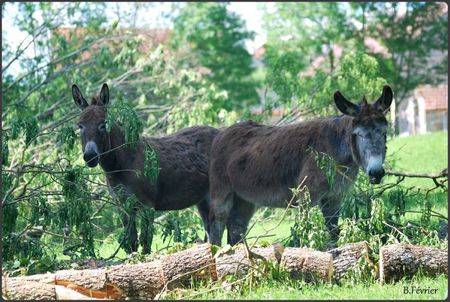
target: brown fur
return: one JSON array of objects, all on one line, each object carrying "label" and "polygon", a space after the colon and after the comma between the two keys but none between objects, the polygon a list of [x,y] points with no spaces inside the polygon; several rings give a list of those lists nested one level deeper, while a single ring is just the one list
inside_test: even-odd
[{"label": "brown fur", "polygon": [[[134,194],[143,205],[159,210],[174,210],[183,209],[197,204],[207,230],[208,225],[208,191],[209,187],[208,172],[211,145],[214,137],[220,132],[216,128],[205,126],[199,126],[183,129],[172,135],[161,137],[142,137],[135,148],[126,144],[123,132],[118,125],[113,125],[110,134],[105,130],[101,131],[98,127],[106,118],[106,106],[102,106],[110,101],[104,100],[99,96],[92,99],[92,103],[89,107],[84,103],[80,92],[74,88],[74,98],[76,102],[83,110],[80,115],[79,123],[83,128],[81,136],[83,153],[86,153],[86,144],[90,141],[95,141],[99,154],[99,164],[105,173],[108,185],[113,194],[117,194],[122,198]],[[149,144],[157,153],[159,164],[159,173],[156,184],[152,184],[144,175],[144,150],[145,144]],[[137,237],[135,224],[133,224],[129,235],[134,243],[130,251],[137,250],[136,241]],[[124,217],[124,224],[128,226],[128,220]],[[110,96],[106,86],[107,95]]]},{"label": "brown fur", "polygon": [[[357,146],[357,138],[353,131],[357,127],[367,127],[373,131],[387,123],[383,113],[379,108],[390,107],[383,99],[371,106],[363,101],[361,105],[348,104],[340,100],[340,96],[335,96],[343,109],[355,116],[342,116],[317,119],[282,127],[261,125],[250,121],[236,124],[224,130],[214,139],[211,153],[210,176],[210,189],[211,199],[209,239],[211,243],[220,245],[225,222],[228,229],[228,243],[234,244],[240,240],[240,235],[245,233],[248,222],[253,214],[256,205],[275,207],[286,207],[292,196],[290,188],[294,188],[303,182],[309,190],[313,205],[320,205],[329,225],[336,224],[341,195],[354,182],[361,160]],[[311,150],[327,153],[334,158],[338,167],[334,188],[330,189],[328,182],[314,160]],[[387,99],[391,96],[386,89]]]}]

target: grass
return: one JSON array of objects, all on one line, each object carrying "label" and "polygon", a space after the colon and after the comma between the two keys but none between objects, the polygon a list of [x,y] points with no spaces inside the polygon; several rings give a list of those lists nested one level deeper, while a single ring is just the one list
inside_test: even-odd
[{"label": "grass", "polygon": [[[384,284],[376,283],[368,285],[364,284],[351,284],[340,286],[333,284],[321,284],[317,285],[309,284],[297,281],[286,282],[274,281],[264,282],[252,288],[245,288],[241,292],[237,292],[221,289],[212,292],[201,294],[204,289],[190,290],[183,292],[183,297],[189,297],[190,299],[213,300],[232,300],[253,299],[264,300],[268,299],[275,300],[380,300],[445,300],[448,295],[447,276],[441,275],[435,278],[420,277],[409,280],[402,280],[393,284]],[[421,290],[418,294],[416,288],[425,289],[436,289],[433,292]],[[175,299],[183,298],[175,295],[166,296],[167,299]],[[414,293],[405,293],[405,288],[412,292],[414,287]]]},{"label": "grass", "polygon": [[[437,132],[426,134],[416,135],[405,137],[396,137],[388,141],[388,146],[386,160],[387,164],[392,166],[391,169],[404,172],[427,173],[435,174],[441,172],[443,169],[448,167],[448,132]],[[416,186],[424,188],[433,187],[434,185],[433,181],[429,179],[409,178],[402,183],[407,186]],[[390,177],[386,181],[392,181],[394,177]]]}]

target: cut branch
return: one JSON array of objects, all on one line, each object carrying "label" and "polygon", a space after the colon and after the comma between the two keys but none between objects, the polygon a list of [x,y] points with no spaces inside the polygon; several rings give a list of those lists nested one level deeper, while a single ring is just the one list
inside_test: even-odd
[{"label": "cut branch", "polygon": [[439,173],[434,174],[418,173],[410,173],[406,172],[394,171],[390,170],[386,171],[386,175],[389,175],[403,177],[422,178],[439,179],[437,178],[447,177],[448,175],[448,169],[446,168]]}]

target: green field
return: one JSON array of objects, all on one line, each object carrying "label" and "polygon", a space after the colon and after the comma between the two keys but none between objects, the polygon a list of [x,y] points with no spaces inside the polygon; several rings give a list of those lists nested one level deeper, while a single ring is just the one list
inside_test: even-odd
[{"label": "green field", "polygon": [[[393,170],[405,172],[424,173],[435,174],[441,172],[443,169],[448,167],[448,132],[436,132],[433,133],[403,137],[398,137],[388,140],[388,146],[386,158],[386,165]],[[411,179],[404,180],[404,184],[408,186],[418,186],[426,188],[435,185],[431,179]],[[392,180],[390,176],[386,181]]]},{"label": "green field", "polygon": [[[214,299],[233,300],[249,299],[262,300],[369,300],[445,300],[448,295],[447,276],[443,275],[436,278],[425,278],[427,277],[414,278],[408,281],[403,280],[394,284],[388,284],[382,285],[377,283],[369,285],[357,284],[340,286],[333,284],[312,285],[299,282],[291,282],[287,284],[284,282],[264,282],[255,288],[246,290],[242,293],[233,292],[222,290],[217,290],[207,293],[201,293],[207,290],[200,289],[196,291],[192,290],[183,293],[183,297],[191,299],[214,300]],[[424,289],[435,289],[435,291],[422,291],[405,294],[405,287],[411,292],[412,287]],[[173,295],[166,298],[174,299],[181,298]]]}]

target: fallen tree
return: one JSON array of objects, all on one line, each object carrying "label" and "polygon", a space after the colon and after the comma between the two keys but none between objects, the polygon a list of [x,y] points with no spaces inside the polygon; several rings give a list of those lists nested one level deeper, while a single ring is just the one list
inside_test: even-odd
[{"label": "fallen tree", "polygon": [[[99,269],[75,270],[63,270],[53,273],[9,278],[4,276],[2,280],[2,294],[4,299],[24,300],[33,299],[53,300],[106,299],[154,299],[167,290],[178,288],[189,287],[192,281],[214,281],[223,279],[227,275],[241,276],[247,274],[251,268],[256,269],[271,267],[259,265],[270,263],[275,264],[272,268],[283,270],[293,279],[302,279],[308,282],[320,280],[326,282],[341,279],[362,260],[371,263],[368,257],[368,246],[364,241],[345,245],[327,252],[316,251],[308,248],[284,248],[279,245],[249,248],[246,244],[231,248],[220,250],[214,258],[210,244],[201,244],[179,252],[162,256],[157,260],[146,263],[118,265]],[[448,260],[447,251],[435,248],[402,244],[383,246],[380,250],[379,272],[381,281],[397,280],[403,276],[411,276],[420,270],[430,275],[448,272]],[[266,269],[260,273],[267,273]]]},{"label": "fallen tree", "polygon": [[381,282],[393,281],[397,281],[403,277],[406,276],[410,277],[420,271],[425,275],[434,276],[440,273],[448,274],[448,251],[436,248],[405,244],[395,244],[393,245],[384,246],[380,249],[379,256],[379,269]]},{"label": "fallen tree", "polygon": [[333,277],[335,280],[339,280],[346,276],[349,270],[355,269],[359,262],[361,258],[365,263],[373,266],[373,264],[369,258],[369,250],[368,246],[366,242],[358,242],[356,243],[350,243],[338,248],[333,249],[329,251],[333,258],[333,269],[334,267]]}]

